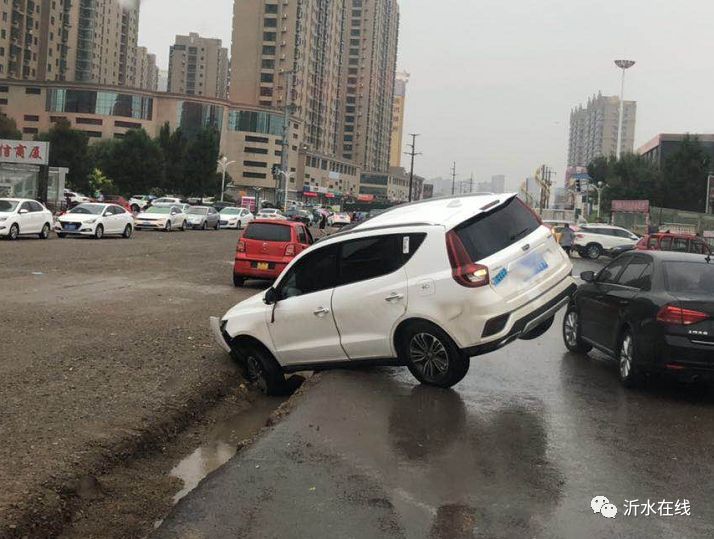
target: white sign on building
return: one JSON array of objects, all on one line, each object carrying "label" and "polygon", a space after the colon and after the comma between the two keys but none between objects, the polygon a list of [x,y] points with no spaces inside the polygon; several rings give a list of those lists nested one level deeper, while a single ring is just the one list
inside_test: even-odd
[{"label": "white sign on building", "polygon": [[33,165],[47,165],[49,161],[49,142],[31,141],[5,140],[0,139],[0,163],[7,163]]}]

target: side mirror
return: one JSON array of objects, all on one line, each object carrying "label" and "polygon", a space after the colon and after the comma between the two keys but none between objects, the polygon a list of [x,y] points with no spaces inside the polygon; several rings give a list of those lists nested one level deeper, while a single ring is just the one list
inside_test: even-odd
[{"label": "side mirror", "polygon": [[591,283],[595,281],[595,272],[593,271],[586,271],[581,273],[580,277],[584,282],[588,282]]},{"label": "side mirror", "polygon": [[18,213],[22,215],[25,214],[29,213],[30,212],[26,209],[20,209]]},{"label": "side mirror", "polygon": [[277,303],[279,299],[277,291],[275,288],[271,287],[272,288],[268,289],[264,297],[264,303],[267,305],[273,305]]}]

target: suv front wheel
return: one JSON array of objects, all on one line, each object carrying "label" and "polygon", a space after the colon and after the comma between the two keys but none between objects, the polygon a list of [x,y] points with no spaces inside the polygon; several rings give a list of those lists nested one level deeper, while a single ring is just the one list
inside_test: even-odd
[{"label": "suv front wheel", "polygon": [[423,384],[446,388],[454,386],[463,379],[469,370],[470,360],[444,331],[431,323],[420,321],[412,323],[401,332],[398,342],[398,351],[399,359],[407,366],[414,377]]}]

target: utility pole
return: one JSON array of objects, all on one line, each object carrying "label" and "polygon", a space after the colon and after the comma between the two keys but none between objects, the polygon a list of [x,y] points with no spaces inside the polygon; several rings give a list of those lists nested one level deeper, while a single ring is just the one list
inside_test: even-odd
[{"label": "utility pole", "polygon": [[414,133],[409,134],[412,138],[412,144],[407,146],[411,147],[411,152],[405,152],[406,154],[411,156],[411,163],[409,185],[409,194],[408,201],[412,203],[413,197],[413,192],[414,164],[415,156],[423,154],[415,152],[416,137],[421,135]]},{"label": "utility pole", "polygon": [[456,162],[453,162],[453,165],[451,170],[452,174],[452,196],[456,195],[455,194],[456,174]]},{"label": "utility pole", "polygon": [[284,182],[284,190],[281,188],[283,184],[279,181],[279,189],[283,194],[282,205],[278,197],[278,193],[276,193],[276,205],[286,210],[288,201],[289,167],[289,153],[290,142],[289,138],[290,126],[290,119],[292,104],[292,84],[294,71],[287,71],[282,73],[285,77],[285,97],[282,135],[281,168],[282,181]]},{"label": "utility pole", "polygon": [[470,178],[470,181],[469,194],[473,194],[473,190],[474,176],[472,171]]},{"label": "utility pole", "polygon": [[707,188],[706,203],[705,207],[706,209],[704,213],[709,214],[711,210],[711,204],[714,197],[714,193],[712,190],[712,184],[713,186],[712,180],[714,179],[714,175],[710,173],[708,177],[707,184]]}]

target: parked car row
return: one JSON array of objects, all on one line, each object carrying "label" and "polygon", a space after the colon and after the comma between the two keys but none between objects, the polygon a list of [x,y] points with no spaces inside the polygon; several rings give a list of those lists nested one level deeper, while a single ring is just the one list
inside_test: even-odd
[{"label": "parked car row", "polygon": [[35,200],[8,198],[0,198],[0,236],[14,240],[21,236],[37,235],[43,239],[47,239],[53,229],[59,238],[71,236],[86,236],[100,239],[106,236],[115,235],[131,238],[135,230],[160,230],[168,232],[175,230],[200,229],[220,229],[225,221],[225,228],[242,228],[243,224],[253,221],[253,216],[248,210],[240,208],[225,208],[221,214],[214,207],[204,206],[174,205],[154,205],[135,216],[130,210],[119,204],[103,202],[81,203],[55,218],[45,206]]}]

